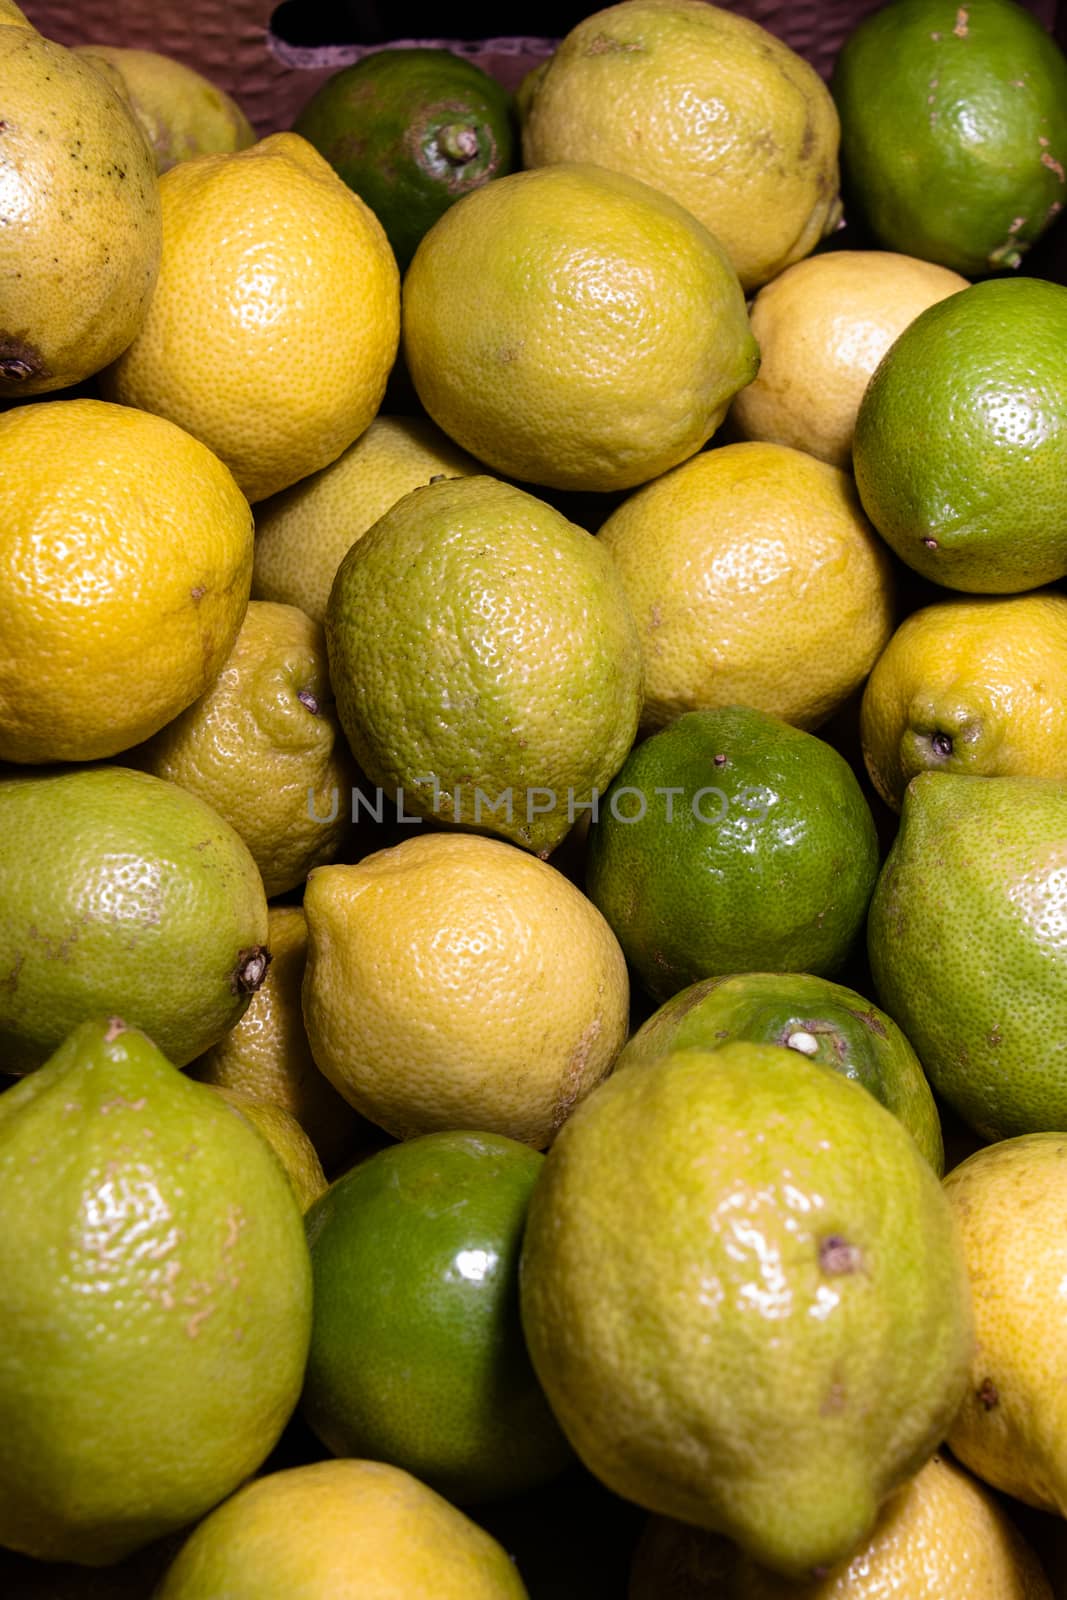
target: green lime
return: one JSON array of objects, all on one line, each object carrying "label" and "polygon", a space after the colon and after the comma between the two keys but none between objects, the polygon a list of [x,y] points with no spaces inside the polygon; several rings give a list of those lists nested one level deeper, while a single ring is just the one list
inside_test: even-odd
[{"label": "green lime", "polygon": [[1036,588],[1067,575],[1067,363],[1067,287],[1039,279],[1021,278],[976,284],[926,309],[894,342],[876,368],[859,407],[853,445],[855,479],[866,514],[900,559],[927,578],[949,588],[977,593],[1014,593]]},{"label": "green lime", "polygon": [[1015,267],[1063,207],[1067,189],[1067,58],[1035,16],[1013,0],[894,0],[864,19],[847,37],[835,64],[830,86],[841,118],[843,175],[848,212],[863,216],[884,247],[945,265],[971,277]]},{"label": "green lime", "polygon": [[571,1455],[528,1361],[519,1318],[518,1261],[529,1198],[545,1157],[508,1137],[482,1132],[432,1133],[380,1151],[345,1174],[313,1205],[305,1217],[314,1274],[313,1332],[302,1405],[307,1421],[334,1455],[373,1458],[403,1468],[457,1504],[470,1504],[510,1495],[548,1480],[568,1464]]},{"label": "green lime", "polygon": [[463,194],[514,169],[515,128],[511,96],[503,86],[472,62],[443,49],[412,47],[378,51],[339,71],[317,90],[294,122],[293,129],[312,143],[347,184],[371,207],[384,227],[402,270],[407,266],[424,232]]},{"label": "green lime", "polygon": [[834,748],[816,736],[747,706],[689,712],[635,747],[601,801],[589,837],[586,890],[611,925],[640,981],[660,1001],[699,979],[722,974],[757,971],[830,973],[841,966],[853,948],[878,871],[878,845],[873,817],[850,765]]},{"label": "green lime", "polygon": [[938,1109],[917,1056],[902,1031],[886,1013],[851,989],[813,974],[748,972],[702,980],[679,992],[654,1012],[628,1041],[613,1069],[646,1064],[676,1049],[714,1049],[734,1040],[789,1048],[859,1082],[907,1126],[926,1158],[940,1175],[945,1161]]}]

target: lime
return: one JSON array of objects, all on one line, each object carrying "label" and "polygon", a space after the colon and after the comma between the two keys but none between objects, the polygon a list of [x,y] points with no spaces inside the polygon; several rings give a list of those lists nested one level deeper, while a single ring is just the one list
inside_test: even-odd
[{"label": "lime", "polygon": [[938,1111],[919,1061],[904,1034],[889,1015],[851,989],[812,974],[749,972],[703,980],[677,993],[646,1020],[619,1055],[615,1069],[644,1064],[676,1049],[713,1049],[736,1039],[788,1048],[858,1081],[905,1124],[938,1174],[945,1163]]},{"label": "lime", "polygon": [[865,218],[884,246],[948,266],[971,278],[1015,267],[1063,207],[1067,187],[1067,59],[1033,13],[1013,0],[894,0],[864,19],[847,37],[835,64],[830,86],[841,120],[843,170],[848,209]]},{"label": "lime", "polygon": [[292,126],[316,147],[343,180],[372,208],[384,227],[402,270],[406,268],[423,234],[462,194],[513,170],[515,134],[511,96],[502,85],[474,63],[447,50],[419,46],[377,51],[336,73],[316,91]]},{"label": "lime", "polygon": [[878,531],[905,563],[926,577],[949,588],[980,593],[1020,592],[1057,580],[1067,573],[1067,368],[1067,287],[1043,280],[1019,278],[976,284],[929,307],[900,335],[881,360],[860,403],[853,443],[853,464],[861,502]]},{"label": "lime", "polygon": [[549,1478],[566,1466],[571,1456],[528,1361],[519,1320],[518,1260],[528,1201],[545,1157],[504,1136],[458,1132],[430,1134],[380,1151],[345,1174],[311,1207],[306,1219],[314,1276],[314,1319],[302,1411],[318,1435],[335,1454],[384,1460],[404,1468],[451,1500],[466,1504],[513,1494]]},{"label": "lime", "polygon": [[844,963],[860,930],[878,870],[878,845],[873,817],[851,767],[835,749],[816,736],[747,706],[686,713],[636,747],[601,800],[589,837],[586,891],[608,920],[647,991],[660,1001],[702,977],[750,971],[830,973]]}]

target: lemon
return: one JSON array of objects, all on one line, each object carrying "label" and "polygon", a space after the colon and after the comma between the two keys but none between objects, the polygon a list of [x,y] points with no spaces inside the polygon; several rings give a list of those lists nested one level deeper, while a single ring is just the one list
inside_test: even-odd
[{"label": "lemon", "polygon": [[668,193],[698,218],[724,245],[746,290],[762,284],[808,253],[838,223],[838,117],[828,90],[809,63],[753,20],[699,0],[623,0],[578,21],[520,98],[524,166],[535,167],[562,161],[589,161],[629,174]]},{"label": "lemon", "polygon": [[301,1009],[301,993],[307,953],[307,924],[301,906],[277,905],[268,907],[267,942],[272,958],[261,985],[251,996],[246,1011],[220,1040],[190,1065],[190,1075],[218,1087],[229,1089],[281,1107],[306,1131],[324,1167],[331,1172],[352,1150],[361,1131],[361,1120],[320,1072],[311,1055]]},{"label": "lemon", "polygon": [[686,712],[743,703],[807,729],[818,727],[860,687],[891,634],[894,620],[892,566],[882,543],[866,519],[847,473],[781,443],[733,443],[699,455],[630,495],[604,522],[597,536],[613,556],[640,630],[645,681],[642,723],[647,730],[661,727]]},{"label": "lemon", "polygon": [[998,1140],[1033,1131],[1067,1128],[1067,948],[1063,912],[1067,848],[1067,791],[1061,779],[1020,776],[983,777],[926,770],[912,779],[905,793],[899,828],[877,881],[867,917],[867,946],[876,995],[913,1044],[934,1089],[983,1140]]},{"label": "lemon", "polygon": [[200,796],[241,835],[260,871],[269,898],[301,885],[311,868],[339,856],[351,830],[349,793],[358,775],[336,717],[322,629],[296,607],[256,601],[249,603],[237,638],[212,687],[129,758],[135,764]]},{"label": "lemon", "polygon": [[635,486],[700,450],[722,422],[731,399],[755,374],[759,359],[736,274],[717,240],[675,200],[637,179],[588,163],[566,163],[498,178],[455,203],[424,236],[404,280],[402,334],[404,356],[419,400],[436,424],[495,472],[537,485],[602,492]]},{"label": "lemon", "polygon": [[327,1188],[327,1181],[317,1154],[307,1135],[293,1116],[280,1105],[231,1088],[212,1086],[227,1103],[234,1106],[270,1148],[285,1172],[301,1211],[305,1213]]},{"label": "lemon", "polygon": [[1013,593],[1037,588],[1067,574],[1067,549],[1063,540],[1064,485],[1067,480],[1067,379],[1061,355],[1067,335],[1067,286],[1023,278],[978,283],[928,308],[900,335],[879,363],[861,400],[853,442],[854,471],[862,504],[874,525],[904,563],[944,587],[978,593]]},{"label": "lemon", "polygon": [[842,155],[850,213],[865,220],[883,245],[947,265],[972,277],[1016,267],[1061,211],[1067,194],[1067,60],[1043,23],[1015,0],[895,0],[853,26],[834,63],[831,88],[842,122]]},{"label": "lemon", "polygon": [[376,416],[364,433],[334,463],[257,506],[252,588],[253,597],[298,606],[316,622],[323,623],[333,577],[351,545],[404,495],[440,476],[450,477],[480,473],[483,468],[455,445],[425,417]]},{"label": "lemon", "polygon": [[85,59],[40,35],[17,7],[5,5],[0,16],[0,98],[3,102],[3,226],[0,232],[0,280],[4,285],[0,335],[0,401],[66,388],[98,372],[132,341],[145,316],[161,260],[161,216],[154,161],[129,105]]},{"label": "lemon", "polygon": [[0,759],[23,763],[90,760],[121,753],[170,721],[211,684],[233,645],[247,605],[251,577],[253,529],[249,507],[226,467],[196,439],[166,420],[94,399],[38,402],[0,415]]},{"label": "lemon", "polygon": [[302,1002],[312,1052],[319,1067],[356,1109],[399,1138],[432,1131],[473,1129],[505,1135],[540,1148],[548,1145],[577,1104],[609,1071],[625,1039],[628,1019],[628,983],[624,956],[610,928],[590,901],[555,868],[504,842],[461,834],[427,832],[356,863],[318,868],[309,876],[304,903],[310,939]]},{"label": "lemon", "polygon": [[199,1518],[257,1469],[274,1446],[299,1396],[311,1328],[311,1270],[300,1214],[284,1172],[256,1132],[213,1091],[177,1073],[146,1036],[114,1018],[88,1021],[73,1032],[45,1066],[0,1097],[0,1188],[4,1215],[20,1219],[0,1239],[0,1302],[5,1330],[5,1356],[0,1378],[0,1542],[44,1559],[103,1565]]},{"label": "lemon", "polygon": [[958,1218],[974,1292],[977,1344],[966,1396],[947,1438],[956,1456],[987,1482],[1030,1505],[1063,1515],[1067,1512],[1067,1417],[1060,1376],[1063,1339],[1063,1288],[1067,1264],[1061,1217],[1067,1198],[1067,1150],[1061,1133],[1039,1132],[1003,1140],[973,1154],[945,1178],[945,1190]]},{"label": "lemon", "polygon": [[966,279],[949,269],[890,251],[829,250],[792,265],[760,290],[750,308],[751,326],[760,348],[761,364],[756,379],[736,396],[729,418],[739,438],[768,441],[800,449],[848,471],[856,416],[866,386],[882,355],[911,322],[930,305],[969,286]]},{"label": "lemon", "polygon": [[537,854],[548,855],[623,763],[636,733],[641,691],[641,660],[636,625],[615,565],[601,543],[537,497],[481,474],[436,482],[407,494],[351,547],[335,577],[327,610],[326,643],[340,720],[359,764],[373,785],[401,796],[408,814],[497,833]]},{"label": "lemon", "polygon": [[1067,598],[1057,593],[1043,592],[1003,597],[950,598],[914,611],[899,625],[871,673],[863,692],[860,727],[865,764],[879,795],[898,811],[909,780],[924,769],[985,776],[1022,775],[1067,779]]},{"label": "lemon", "polygon": [[153,152],[158,174],[166,171],[177,162],[203,154],[242,150],[255,142],[256,134],[242,109],[230,96],[184,61],[150,50],[95,43],[75,46],[75,53],[82,55],[93,65],[118,72],[137,119]]},{"label": "lemon", "polygon": [[1035,1554],[996,1498],[945,1454],[934,1455],[884,1507],[872,1536],[845,1567],[797,1586],[762,1571],[726,1541],[664,1518],[650,1518],[634,1554],[628,1600],[660,1600],[668,1593],[676,1600],[883,1600],[895,1594],[911,1600],[1039,1600],[1052,1600],[1052,1592]]},{"label": "lemon", "polygon": [[163,245],[159,276],[143,323],[134,341],[100,379],[106,397],[168,417],[205,442],[229,466],[249,501],[261,500],[334,460],[369,424],[380,406],[399,337],[399,284],[396,263],[380,223],[305,139],[279,132],[240,152],[200,156],[175,166],[158,181],[163,213]]},{"label": "lemon", "polygon": [[194,1530],[156,1592],[159,1600],[260,1600],[268,1594],[303,1600],[516,1600],[527,1600],[525,1587],[503,1548],[477,1525],[405,1471],[377,1462],[345,1460],[314,1463],[272,1473],[245,1486]]},{"label": "lemon", "polygon": [[871,1533],[882,1501],[921,1466],[941,1441],[962,1397],[973,1341],[968,1279],[954,1217],[934,1173],[903,1126],[863,1089],[831,1069],[771,1045],[731,1042],[714,1051],[680,1051],[610,1077],[573,1113],[555,1141],[531,1198],[520,1270],[521,1309],[530,1355],[553,1409],[581,1459],[610,1489],[647,1508],[730,1536],[757,1562],[796,1580],[850,1557]]},{"label": "lemon", "polygon": [[127,768],[99,765],[4,776],[0,783],[0,1057],[5,1072],[32,1071],[84,1020],[113,1008],[150,1034],[155,1044],[179,1068],[211,1046],[240,1018],[268,968],[267,909],[261,878],[243,842],[209,805],[170,782]]}]

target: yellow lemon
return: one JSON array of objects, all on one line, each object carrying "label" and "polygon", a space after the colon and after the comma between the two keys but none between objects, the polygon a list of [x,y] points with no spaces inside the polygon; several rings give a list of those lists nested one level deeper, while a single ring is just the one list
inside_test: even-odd
[{"label": "yellow lemon", "polygon": [[702,0],[622,0],[579,21],[521,95],[523,161],[528,168],[561,161],[590,161],[635,176],[673,196],[712,231],[726,249],[746,289],[758,286],[809,252],[839,222],[838,116],[827,88],[807,61],[754,21]]},{"label": "yellow lemon", "polygon": [[911,613],[898,627],[870,674],[861,703],[860,731],[865,763],[877,791],[897,811],[910,779],[925,769],[983,776],[1028,776],[1067,779],[1067,596],[1045,591],[1004,597],[949,598]]},{"label": "yellow lemon", "polygon": [[598,491],[626,488],[648,480],[701,449],[722,421],[731,398],[755,373],[759,359],[736,274],[717,240],[675,200],[637,179],[590,164],[567,163],[498,178],[456,202],[423,237],[403,283],[403,348],[412,380],[425,410],[454,439],[496,472],[542,486]]},{"label": "yellow lemon", "polygon": [[526,1600],[526,1588],[504,1549],[475,1523],[408,1473],[385,1463],[347,1459],[317,1462],[269,1474],[250,1483],[220,1506],[193,1531],[157,1590],[157,1600],[259,1600],[266,1595],[309,1600]]},{"label": "yellow lemon", "polygon": [[234,1106],[268,1145],[286,1173],[302,1213],[306,1212],[312,1204],[328,1187],[320,1160],[309,1138],[294,1117],[280,1105],[234,1089],[212,1086],[230,1105]]},{"label": "yellow lemon", "polygon": [[483,468],[424,417],[378,416],[354,444],[329,466],[257,506],[252,590],[254,597],[298,606],[316,622],[324,622],[331,583],[349,547],[404,495],[440,476],[451,477],[480,473]]},{"label": "yellow lemon", "polygon": [[130,757],[132,762],[199,795],[241,835],[260,871],[269,898],[301,885],[312,867],[337,858],[348,839],[351,827],[348,794],[358,774],[335,713],[322,629],[295,606],[251,601],[233,647],[212,687]]},{"label": "yellow lemon", "polygon": [[153,153],[159,174],[179,162],[199,155],[244,149],[255,142],[256,134],[240,106],[208,78],[180,60],[153,51],[94,43],[74,46],[74,50],[107,75],[116,74]]},{"label": "yellow lemon", "polygon": [[967,280],[949,269],[892,251],[829,251],[794,264],[759,291],[750,310],[752,329],[761,350],[761,367],[755,380],[735,398],[730,420],[740,438],[771,441],[799,448],[846,470],[851,467],[852,437],[860,401],[873,371],[892,342],[928,306],[969,286]]},{"label": "yellow lemon", "polygon": [[893,613],[890,557],[862,512],[850,477],[839,469],[783,444],[737,443],[700,454],[629,497],[605,520],[598,537],[615,559],[641,634],[645,671],[644,726],[656,729],[688,711],[744,704],[810,730],[820,725],[858,689],[891,635]]},{"label": "yellow lemon", "polygon": [[100,380],[108,397],[168,417],[202,439],[229,465],[249,500],[260,500],[330,463],[365,429],[379,408],[398,345],[400,275],[379,221],[305,139],[279,132],[240,152],[206,155],[176,165],[158,181],[163,213],[163,245],[159,276],[143,324],[131,345]]},{"label": "yellow lemon", "polygon": [[921,1600],[1052,1600],[1052,1593],[1036,1555],[996,1498],[946,1455],[934,1455],[884,1507],[873,1534],[846,1566],[798,1585],[763,1571],[727,1541],[665,1518],[650,1518],[638,1543],[631,1570],[628,1600],[764,1600],[888,1600],[892,1595]]},{"label": "yellow lemon", "polygon": [[977,1344],[965,1396],[947,1439],[956,1457],[992,1486],[1036,1508],[1067,1515],[1067,1405],[1062,1378],[1064,1335],[1064,1284],[1067,1279],[1067,1248],[1062,1221],[1067,1200],[1067,1141],[1062,1133],[1042,1132],[1007,1138],[981,1149],[958,1166],[943,1180],[946,1193],[957,1216],[973,1290]]},{"label": "yellow lemon", "polygon": [[510,844],[473,835],[421,833],[357,863],[319,868],[309,876],[305,897],[309,948],[302,1007],[315,1060],[341,1093],[365,1115],[398,1138],[432,1131],[472,1129],[503,1134],[539,1148],[547,1146],[573,1109],[609,1071],[626,1038],[629,984],[622,950],[599,910],[558,870]]},{"label": "yellow lemon", "polygon": [[0,759],[24,763],[91,760],[118,754],[153,734],[209,687],[229,652],[246,611],[252,570],[252,522],[249,507],[226,467],[201,442],[167,420],[98,400],[41,401],[0,416]]},{"label": "yellow lemon", "polygon": [[294,1117],[310,1138],[326,1170],[331,1172],[352,1148],[362,1121],[319,1070],[311,1055],[301,1009],[301,991],[307,955],[307,925],[301,906],[276,905],[268,908],[268,945],[272,957],[264,978],[238,1022],[217,1043],[190,1066],[190,1075],[210,1084],[251,1095],[258,1100],[279,1105]]}]

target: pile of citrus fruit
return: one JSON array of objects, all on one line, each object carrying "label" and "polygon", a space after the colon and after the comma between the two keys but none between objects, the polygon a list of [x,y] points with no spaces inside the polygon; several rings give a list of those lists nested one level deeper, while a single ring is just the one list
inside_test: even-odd
[{"label": "pile of citrus fruit", "polygon": [[1067,58],[1018,0],[887,0],[846,32],[828,82],[774,31],[708,0],[620,0],[579,20],[511,91],[447,48],[378,49],[325,80],[290,129],[262,130],[200,73],[154,52],[52,42],[12,0],[0,5],[0,1595],[77,1600],[1055,1600],[1067,1584],[1067,286],[1035,271],[1067,199]]}]

